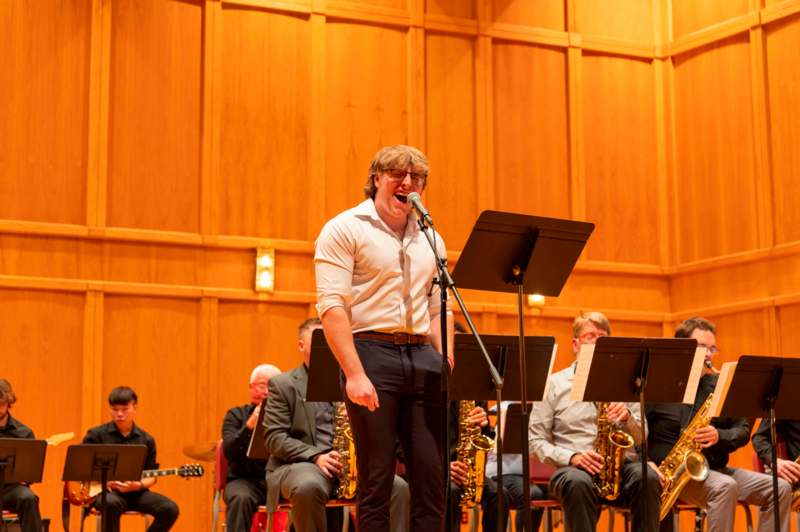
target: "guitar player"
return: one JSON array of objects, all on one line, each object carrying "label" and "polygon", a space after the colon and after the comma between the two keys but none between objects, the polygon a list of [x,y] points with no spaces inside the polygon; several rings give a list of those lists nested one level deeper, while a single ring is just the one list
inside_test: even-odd
[{"label": "guitar player", "polygon": [[[42,528],[38,498],[29,487],[23,484],[8,484],[2,489],[2,510],[17,512],[23,532],[40,532]],[[16,396],[8,380],[0,377],[0,438],[35,438],[32,430],[10,415],[10,407],[16,402]]]},{"label": "guitar player", "polygon": [[[177,519],[179,512],[177,504],[166,496],[154,492],[149,489],[157,482],[155,476],[137,481],[108,481],[109,492],[106,497],[106,508],[102,510],[99,496],[92,505],[103,511],[103,519],[107,521],[107,531],[116,532],[120,531],[120,516],[127,511],[135,511],[154,516],[154,523],[148,528],[148,532],[159,532],[169,530]],[[126,386],[113,388],[109,395],[108,400],[112,420],[89,430],[83,440],[83,444],[131,444],[146,445],[147,453],[144,468],[150,470],[158,469],[156,458],[156,446],[154,438],[134,423],[138,399],[134,390]]]}]

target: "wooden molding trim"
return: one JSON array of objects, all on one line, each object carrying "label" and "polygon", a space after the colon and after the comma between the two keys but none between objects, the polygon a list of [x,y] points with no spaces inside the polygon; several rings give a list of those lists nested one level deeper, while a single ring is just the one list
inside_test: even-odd
[{"label": "wooden molding trim", "polygon": [[294,14],[303,14],[310,15],[312,11],[312,6],[310,1],[302,1],[295,2],[279,0],[221,0],[222,6],[236,6],[262,8],[265,10],[281,12],[288,12]]},{"label": "wooden molding trim", "polygon": [[668,55],[673,56],[689,52],[693,50],[747,31],[751,28],[756,27],[760,24],[760,17],[759,12],[752,12],[719,23],[702,29],[678,38],[671,42],[668,47]]},{"label": "wooden molding trim", "polygon": [[777,4],[770,5],[760,10],[761,25],[765,25],[788,17],[800,13],[800,0],[787,0]]}]

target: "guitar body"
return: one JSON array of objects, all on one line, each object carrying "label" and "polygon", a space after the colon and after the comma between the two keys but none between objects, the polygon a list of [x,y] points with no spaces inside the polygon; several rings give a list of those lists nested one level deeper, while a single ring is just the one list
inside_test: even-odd
[{"label": "guitar body", "polygon": [[100,482],[88,482],[66,481],[64,489],[64,495],[70,504],[77,506],[90,506],[100,493],[102,488]]},{"label": "guitar body", "polygon": [[[102,490],[102,486],[101,482],[94,481],[88,482],[66,481],[64,487],[64,498],[71,504],[75,506],[90,506],[100,494]],[[179,476],[183,478],[200,477],[204,474],[204,470],[201,465],[193,464],[188,464],[175,469],[153,470],[146,470],[142,472],[142,479],[146,478],[173,475]]]}]

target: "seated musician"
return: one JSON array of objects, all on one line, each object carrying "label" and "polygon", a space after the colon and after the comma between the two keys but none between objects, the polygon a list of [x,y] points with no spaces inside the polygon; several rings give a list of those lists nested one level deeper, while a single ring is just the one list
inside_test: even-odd
[{"label": "seated musician", "polygon": [[[525,507],[524,495],[522,454],[504,453],[502,467],[505,503],[504,507],[505,513],[503,522],[507,521],[509,508],[517,509],[515,521],[514,531],[525,531],[524,520],[525,516],[520,510]],[[494,488],[484,492],[484,497],[482,502],[483,514],[482,524],[483,530],[489,532],[498,530],[497,507],[497,451],[496,446],[490,450],[487,460],[485,472],[487,485]],[[544,487],[534,484],[530,484],[530,500],[544,499],[546,495]],[[541,508],[532,509],[532,531],[538,530],[544,513]],[[510,403],[504,401],[501,410],[504,416]]]},{"label": "seated musician", "polygon": [[[712,418],[710,423],[697,429],[692,439],[700,446],[710,468],[706,481],[689,480],[678,495],[679,499],[707,510],[708,531],[713,532],[733,531],[737,500],[760,507],[759,530],[763,532],[773,529],[774,520],[771,499],[771,480],[769,476],[748,470],[728,466],[729,454],[748,443],[751,427],[750,421],[743,418],[718,418]],[[689,424],[715,387],[718,378],[710,363],[718,351],[714,325],[706,319],[694,316],[679,324],[674,337],[697,339],[698,345],[707,349],[707,364],[699,382],[694,405],[653,403],[646,404],[646,416],[649,429],[649,458],[656,464],[660,464],[678,441],[685,427]],[[789,485],[782,480],[779,486],[779,500],[782,531],[789,532],[789,507],[791,492]],[[671,514],[662,521],[662,530],[671,530]],[[659,477],[663,481],[663,475],[659,471]]]},{"label": "seated musician", "polygon": [[[93,502],[94,507],[101,510],[110,532],[118,532],[120,528],[120,518],[125,511],[134,511],[154,516],[154,520],[147,532],[158,532],[170,530],[178,517],[179,509],[175,502],[163,495],[154,492],[149,489],[157,482],[155,477],[132,481],[108,481],[109,492],[106,496],[106,507],[102,508],[100,496]],[[138,398],[134,390],[126,386],[113,388],[108,397],[112,421],[89,429],[83,440],[83,444],[115,444],[144,445],[148,448],[143,469],[149,470],[158,469],[156,454],[156,444],[154,438],[133,422],[137,410]]]},{"label": "seated musician", "polygon": [[[0,496],[2,500],[2,510],[11,511],[18,515],[22,532],[41,532],[42,526],[39,508],[39,497],[26,485],[17,483],[5,484]],[[0,377],[0,438],[22,438],[31,439],[35,437],[33,431],[17,419],[11,416],[10,410],[17,398],[8,380]]]},{"label": "seated musician", "polygon": [[[332,448],[336,428],[334,424],[335,407],[333,403],[306,401],[312,332],[321,327],[320,319],[313,318],[305,321],[299,326],[298,350],[303,353],[304,362],[292,370],[269,379],[269,390],[264,418],[266,446],[270,455],[267,465],[267,510],[273,512],[280,498],[291,502],[294,527],[299,532],[320,531],[341,529],[341,508],[325,509],[328,499],[335,497],[343,467],[340,452]],[[390,531],[407,531],[409,526],[409,493],[407,483],[395,475],[390,505]]]},{"label": "seated musician", "polygon": [[282,372],[275,365],[261,364],[251,371],[249,383],[250,400],[247,404],[229,409],[225,416],[222,428],[223,452],[228,463],[227,476],[224,492],[224,498],[226,506],[226,531],[231,532],[249,532],[253,516],[266,499],[266,487],[265,482],[266,460],[248,458],[247,453],[254,428],[259,416],[262,402],[267,396],[269,379]]},{"label": "seated musician", "polygon": [[[599,503],[606,503],[631,509],[634,530],[652,532],[658,529],[659,482],[655,472],[648,468],[647,490],[644,494],[640,465],[633,452],[629,450],[620,469],[620,482],[602,486],[603,492],[608,493],[618,486],[619,496],[613,501],[601,498],[593,479],[604,465],[604,457],[594,450],[598,432],[598,408],[594,403],[574,401],[570,399],[576,366],[574,362],[569,367],[550,376],[547,394],[543,401],[534,403],[529,426],[530,451],[541,461],[557,467],[549,483],[549,495],[559,501],[564,510],[564,524],[567,531],[581,531],[594,530],[599,516]],[[582,344],[594,344],[597,338],[611,334],[607,317],[598,312],[586,312],[574,319],[572,347],[576,356]],[[636,444],[642,440],[642,430],[638,404],[611,402],[604,408],[609,423],[629,433]],[[642,509],[646,496],[648,509],[646,521]]]},{"label": "seated musician", "polygon": [[[777,458],[777,475],[794,486],[800,483],[800,465],[797,461],[800,456],[800,420],[786,420],[776,419],[776,431],[778,440],[782,440],[785,446],[787,454],[786,458]],[[752,437],[753,448],[767,471],[771,471],[772,457],[772,450],[770,440],[771,424],[770,419],[767,417],[762,419],[761,423]]]}]

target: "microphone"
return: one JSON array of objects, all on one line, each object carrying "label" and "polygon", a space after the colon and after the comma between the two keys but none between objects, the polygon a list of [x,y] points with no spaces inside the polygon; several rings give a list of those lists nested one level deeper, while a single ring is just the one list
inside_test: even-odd
[{"label": "microphone", "polygon": [[433,221],[430,215],[422,202],[420,195],[416,192],[411,192],[407,197],[407,201],[411,202],[411,203],[414,208],[418,213],[421,219],[425,222],[430,226],[434,225]]}]

